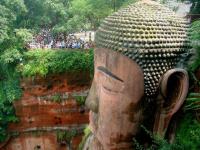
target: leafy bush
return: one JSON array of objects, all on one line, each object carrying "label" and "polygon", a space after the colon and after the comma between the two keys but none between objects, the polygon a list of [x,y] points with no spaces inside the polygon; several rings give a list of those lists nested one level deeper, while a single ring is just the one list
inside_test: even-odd
[{"label": "leafy bush", "polygon": [[199,68],[200,64],[200,20],[193,22],[191,27],[190,30],[190,39],[193,50],[194,48],[194,53],[195,53],[192,59],[191,58],[191,63],[189,65],[189,69],[192,73],[193,72],[197,69]]},{"label": "leafy bush", "polygon": [[184,109],[186,111],[191,111],[200,110],[200,93],[190,93],[187,98],[185,102]]},{"label": "leafy bush", "polygon": [[[175,143],[177,145],[179,145],[179,149],[187,150],[188,149],[193,150],[200,149],[200,124],[197,120],[194,112],[200,109],[200,94],[198,93],[189,93],[189,94],[185,102],[183,109],[185,113],[181,120],[180,124],[177,131]],[[196,70],[200,67],[200,20],[193,22],[191,27],[190,30],[190,36],[189,36],[192,48],[193,48],[194,54],[190,61],[188,68],[189,73],[191,81],[191,85],[198,84],[200,83],[196,78],[194,74]]]},{"label": "leafy bush", "polygon": [[146,142],[142,144],[135,139],[133,139],[135,148],[137,150],[180,150],[182,148],[181,145],[177,144],[176,142],[172,144],[170,144],[167,140],[163,138],[158,135],[154,134],[150,131],[147,129],[142,125],[141,127],[148,136],[148,137],[150,141]]},{"label": "leafy bush", "polygon": [[[16,116],[15,115],[15,111],[13,105],[13,101],[20,98],[21,94],[21,91],[19,81],[19,74],[15,72],[13,68],[11,68],[4,66],[4,68],[1,67],[1,75],[3,75],[1,79],[0,80],[0,142],[2,142],[8,137],[7,128],[8,124],[12,122],[16,122],[18,120]],[[4,70],[3,73],[5,74],[2,74],[2,70]]]},{"label": "leafy bush", "polygon": [[154,137],[154,143],[156,143],[157,147],[156,149],[161,150],[186,150],[190,149],[191,150],[195,150],[200,149],[200,123],[197,121],[194,113],[188,113],[188,112],[185,114],[183,114],[176,132],[176,135],[174,143],[170,144],[165,140],[158,137]]},{"label": "leafy bush", "polygon": [[85,105],[86,97],[87,96],[76,96],[75,99],[78,104],[78,105],[82,106]]},{"label": "leafy bush", "polygon": [[191,150],[195,150],[200,149],[200,124],[195,118],[194,114],[186,114],[182,120],[181,119],[180,125],[177,132],[176,143],[180,145],[181,145],[182,149],[186,150],[190,149]]},{"label": "leafy bush", "polygon": [[15,114],[13,103],[14,100],[20,99],[21,93],[23,91],[21,91],[19,79],[20,79],[20,74],[16,71],[16,67],[20,62],[22,59],[22,53],[25,49],[23,48],[25,43],[28,39],[25,38],[31,37],[31,33],[27,32],[29,31],[25,29],[9,29],[13,32],[7,32],[9,33],[9,37],[4,38],[1,44],[0,45],[0,142],[3,142],[9,135],[7,131],[8,124],[12,122],[16,122],[18,120]]},{"label": "leafy bush", "polygon": [[81,142],[78,147],[78,150],[83,150],[84,146],[87,141],[88,138],[92,133],[88,125],[84,130],[84,135]]},{"label": "leafy bush", "polygon": [[17,64],[22,58],[22,54],[16,49],[9,49],[5,50],[2,54],[0,58],[3,65],[4,64]]},{"label": "leafy bush", "polygon": [[54,73],[70,72],[85,71],[89,71],[93,72],[93,52],[94,51],[90,50],[88,52],[77,50],[42,50],[38,49],[40,50],[29,51],[24,54],[24,60],[23,65],[19,66],[19,69],[23,76],[29,77],[38,75],[42,76],[46,76],[47,74]]},{"label": "leafy bush", "polygon": [[15,44],[16,46],[21,47],[21,48],[27,44],[27,43],[32,41],[33,37],[32,31],[28,29],[21,28],[19,29],[15,29],[15,33],[16,37],[17,41],[16,39],[17,44]]},{"label": "leafy bush", "polygon": [[58,103],[62,101],[61,94],[60,93],[56,93],[56,94],[52,96],[53,103],[54,102],[58,102]]},{"label": "leafy bush", "polygon": [[68,131],[63,131],[61,130],[57,131],[57,141],[61,143],[63,142],[70,143],[73,137],[75,137],[78,133],[79,132],[75,129],[72,129]]}]

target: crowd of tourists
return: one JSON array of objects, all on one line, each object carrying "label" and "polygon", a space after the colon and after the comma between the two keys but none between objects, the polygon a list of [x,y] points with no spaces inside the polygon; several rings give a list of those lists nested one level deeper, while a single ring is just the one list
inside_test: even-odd
[{"label": "crowd of tourists", "polygon": [[32,41],[26,45],[30,49],[46,49],[44,48],[53,49],[66,49],[64,48],[71,49],[88,49],[93,47],[93,43],[91,39],[87,40],[83,37],[78,37],[74,34],[70,34],[66,36],[65,36],[62,34],[56,37],[53,37],[48,30],[42,30],[41,33],[34,37]]},{"label": "crowd of tourists", "polygon": [[93,47],[92,44],[92,42],[86,41],[84,39],[80,38],[78,38],[74,35],[70,35],[65,39],[64,39],[56,41],[54,45],[51,46],[54,48],[63,48],[78,49],[88,49],[92,47]]}]

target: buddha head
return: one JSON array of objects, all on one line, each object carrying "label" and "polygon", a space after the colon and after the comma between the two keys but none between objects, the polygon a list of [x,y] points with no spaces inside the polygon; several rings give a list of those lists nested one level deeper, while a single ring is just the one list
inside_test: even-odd
[{"label": "buddha head", "polygon": [[[131,5],[118,11],[105,19],[97,31],[95,39],[96,45],[94,56],[95,70],[93,82],[87,99],[86,104],[90,110],[90,128],[92,132],[92,136],[88,139],[90,143],[89,149],[118,150],[127,149],[131,149],[132,145],[132,139],[137,135],[139,127],[145,118],[151,117],[147,119],[153,120],[154,124],[152,130],[154,133],[159,134],[164,137],[172,116],[179,110],[187,94],[188,86],[188,77],[187,72],[183,69],[179,68],[182,59],[184,55],[188,50],[187,32],[188,24],[184,19],[177,16],[174,12],[162,5],[152,1],[146,0]],[[152,110],[149,114],[145,110],[151,104],[155,104],[156,111]]]}]

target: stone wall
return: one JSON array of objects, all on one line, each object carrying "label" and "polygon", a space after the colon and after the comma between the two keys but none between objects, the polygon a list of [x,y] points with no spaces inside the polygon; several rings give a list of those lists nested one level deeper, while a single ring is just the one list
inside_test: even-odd
[{"label": "stone wall", "polygon": [[90,85],[90,78],[89,73],[77,72],[75,73],[68,73],[62,74],[50,75],[44,78],[40,77],[30,78],[25,78],[21,80],[21,86],[23,90],[23,95],[21,99],[15,102],[16,115],[20,118],[19,122],[17,123],[10,124],[9,128],[9,132],[16,136],[10,138],[3,148],[3,149],[8,150],[70,150],[75,150],[80,142],[83,134],[83,130],[88,123],[88,110],[86,110],[84,105],[82,105],[82,101],[86,98]]}]

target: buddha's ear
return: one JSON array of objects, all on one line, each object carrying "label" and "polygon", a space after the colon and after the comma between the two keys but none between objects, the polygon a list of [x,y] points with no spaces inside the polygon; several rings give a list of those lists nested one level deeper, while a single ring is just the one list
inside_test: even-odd
[{"label": "buddha's ear", "polygon": [[154,129],[154,133],[164,138],[166,132],[169,125],[171,119],[174,114],[179,110],[186,98],[188,91],[189,84],[189,80],[187,72],[185,70],[176,68],[177,69],[172,69],[166,72],[163,76],[160,82],[159,89],[159,93],[157,99],[157,109],[155,118]]}]

